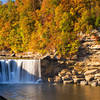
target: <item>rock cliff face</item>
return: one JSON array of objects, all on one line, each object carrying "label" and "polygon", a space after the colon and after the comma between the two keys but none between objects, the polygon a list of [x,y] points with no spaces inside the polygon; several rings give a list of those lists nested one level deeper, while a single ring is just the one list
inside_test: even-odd
[{"label": "rock cliff face", "polygon": [[85,35],[82,40],[81,42],[82,42],[80,47],[79,50],[78,54],[77,55],[77,60],[78,62],[76,63],[80,63],[84,68],[84,71],[95,69],[100,69],[100,45],[99,40],[100,36],[100,32],[96,31],[94,32],[92,33],[94,34],[89,35]]},{"label": "rock cliff face", "polygon": [[46,80],[47,81],[49,77],[52,78],[57,75],[58,75],[58,72],[60,72],[64,66],[63,64],[59,64],[57,59],[55,58],[50,58],[50,56],[49,56],[45,57],[45,58],[41,60],[41,69],[42,79]]}]

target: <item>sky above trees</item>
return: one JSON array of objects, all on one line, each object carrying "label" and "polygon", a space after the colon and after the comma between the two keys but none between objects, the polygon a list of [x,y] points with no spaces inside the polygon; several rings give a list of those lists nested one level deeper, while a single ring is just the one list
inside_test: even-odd
[{"label": "sky above trees", "polygon": [[6,3],[7,0],[0,0],[1,1],[4,3]]},{"label": "sky above trees", "polygon": [[[8,0],[0,0],[1,1],[4,3],[8,2],[6,1]],[[15,0],[11,0],[13,1]]]}]

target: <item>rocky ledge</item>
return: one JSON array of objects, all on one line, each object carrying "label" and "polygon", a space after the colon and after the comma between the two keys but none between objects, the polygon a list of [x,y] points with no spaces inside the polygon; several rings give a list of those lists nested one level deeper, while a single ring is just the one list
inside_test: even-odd
[{"label": "rocky ledge", "polygon": [[72,70],[72,71],[67,69],[63,69],[62,71],[58,73],[58,75],[53,78],[50,78],[49,76],[48,81],[50,83],[57,83],[70,84],[85,85],[96,86],[100,86],[100,70],[98,69],[94,70],[90,70],[83,72],[77,72],[76,70]]}]

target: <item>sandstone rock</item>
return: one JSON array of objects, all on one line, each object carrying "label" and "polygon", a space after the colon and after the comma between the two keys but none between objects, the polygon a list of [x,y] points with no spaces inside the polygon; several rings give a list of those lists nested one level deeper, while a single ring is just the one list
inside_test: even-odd
[{"label": "sandstone rock", "polygon": [[54,82],[57,83],[62,83],[63,82],[61,77],[57,76],[54,78]]},{"label": "sandstone rock", "polygon": [[73,80],[64,80],[63,83],[66,84],[72,84],[73,82]]},{"label": "sandstone rock", "polygon": [[100,73],[97,73],[96,75],[95,73],[95,77],[100,77]]},{"label": "sandstone rock", "polygon": [[46,57],[45,58],[41,60],[41,70],[42,78],[48,80],[48,77],[55,77],[57,74],[58,76],[58,74],[61,70],[63,68],[59,67],[59,66],[58,62],[53,59],[52,59],[48,56]]},{"label": "sandstone rock", "polygon": [[88,85],[88,82],[86,81],[82,81],[81,80],[80,85]]},{"label": "sandstone rock", "polygon": [[67,74],[65,73],[58,73],[58,76],[61,77],[65,76]]},{"label": "sandstone rock", "polygon": [[16,55],[17,54],[13,53],[12,52],[11,57],[15,57]]},{"label": "sandstone rock", "polygon": [[73,79],[75,84],[77,83],[81,83],[79,82],[86,80],[83,78],[75,78]]},{"label": "sandstone rock", "polygon": [[55,67],[53,70],[54,75],[57,75],[61,70],[61,68],[59,67]]},{"label": "sandstone rock", "polygon": [[76,70],[72,70],[72,74],[74,75],[78,75],[78,72]]},{"label": "sandstone rock", "polygon": [[100,77],[96,77],[98,78],[95,78],[95,80],[100,81]]},{"label": "sandstone rock", "polygon": [[71,77],[72,73],[70,71],[65,73],[67,74],[65,75],[70,75]]},{"label": "sandstone rock", "polygon": [[94,79],[94,75],[87,75],[89,76],[85,76],[85,80],[88,81],[88,82],[93,80]]},{"label": "sandstone rock", "polygon": [[94,66],[99,66],[100,64],[100,62],[98,61],[91,61],[93,62],[88,62],[87,66],[91,66],[89,65],[93,66],[96,65]]},{"label": "sandstone rock", "polygon": [[52,78],[48,78],[48,82],[51,83],[55,82],[54,81],[54,79]]},{"label": "sandstone rock", "polygon": [[95,74],[95,79],[98,81],[100,81],[100,73],[96,73],[98,74]]},{"label": "sandstone rock", "polygon": [[84,78],[86,77],[82,74],[77,75],[71,76],[74,78]]},{"label": "sandstone rock", "polygon": [[62,77],[66,75],[67,73],[68,75],[68,71],[70,74],[70,71],[66,69],[64,69],[57,75],[60,77]]},{"label": "sandstone rock", "polygon": [[72,79],[70,75],[66,75],[62,77],[62,80],[65,80]]},{"label": "sandstone rock", "polygon": [[92,47],[93,49],[100,50],[100,45],[94,45],[96,46]]},{"label": "sandstone rock", "polygon": [[63,79],[63,81],[70,80],[72,80],[72,78],[71,77]]},{"label": "sandstone rock", "polygon": [[94,70],[88,70],[83,74],[86,75],[93,74],[97,72],[97,69],[92,69]]},{"label": "sandstone rock", "polygon": [[93,81],[92,83],[91,81],[91,86],[92,86],[96,87],[98,84],[98,82],[97,81]]},{"label": "sandstone rock", "polygon": [[100,81],[98,81],[98,86],[100,86]]}]

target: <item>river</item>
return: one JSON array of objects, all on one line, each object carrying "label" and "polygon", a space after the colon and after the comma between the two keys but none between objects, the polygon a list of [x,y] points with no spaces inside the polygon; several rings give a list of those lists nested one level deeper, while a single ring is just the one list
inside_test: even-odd
[{"label": "river", "polygon": [[9,100],[100,100],[100,87],[95,87],[85,86],[69,85],[63,85],[61,84],[57,85],[43,84],[16,84],[11,85],[13,84],[6,85],[8,84],[1,84],[0,87],[0,95],[5,97]]}]

